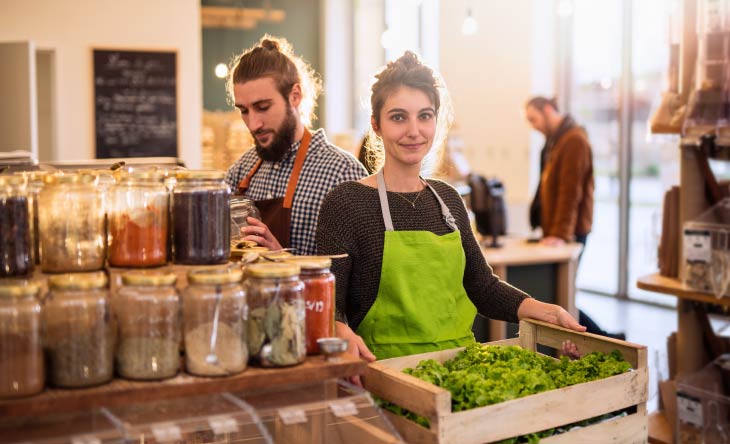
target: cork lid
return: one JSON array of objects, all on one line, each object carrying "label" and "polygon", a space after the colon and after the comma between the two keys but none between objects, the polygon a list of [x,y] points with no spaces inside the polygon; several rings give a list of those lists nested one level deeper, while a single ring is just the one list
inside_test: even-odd
[{"label": "cork lid", "polygon": [[291,256],[283,259],[284,262],[291,263],[299,265],[302,270],[311,270],[326,269],[331,267],[332,260],[328,257],[324,256]]},{"label": "cork lid", "polygon": [[188,273],[188,282],[195,284],[225,284],[241,282],[244,275],[239,267],[215,267],[217,268],[207,267],[193,270]]},{"label": "cork lid", "polygon": [[0,283],[0,298],[9,298],[31,296],[36,296],[40,290],[40,286],[37,282],[18,280],[7,280]]},{"label": "cork lid", "polygon": [[223,180],[225,177],[225,172],[217,170],[181,170],[176,172],[175,176],[177,180]]},{"label": "cork lid", "polygon": [[48,286],[52,289],[84,290],[102,288],[106,287],[108,281],[105,273],[101,272],[89,272],[85,273],[70,273],[51,276],[48,279]]},{"label": "cork lid", "polygon": [[137,271],[133,271],[127,272],[122,275],[122,281],[124,285],[131,286],[171,286],[175,284],[177,280],[177,276],[175,273],[167,271],[146,271],[141,270]]},{"label": "cork lid", "polygon": [[258,278],[284,278],[296,276],[300,273],[300,269],[299,265],[291,263],[254,263],[256,264],[251,264],[246,267],[246,272],[247,276]]}]

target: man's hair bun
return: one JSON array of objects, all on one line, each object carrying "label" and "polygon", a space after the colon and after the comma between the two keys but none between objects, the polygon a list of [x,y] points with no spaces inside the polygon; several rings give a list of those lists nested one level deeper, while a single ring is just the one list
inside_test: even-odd
[{"label": "man's hair bun", "polygon": [[261,46],[266,49],[268,50],[279,51],[280,49],[279,42],[275,40],[267,39],[263,39],[261,42]]}]

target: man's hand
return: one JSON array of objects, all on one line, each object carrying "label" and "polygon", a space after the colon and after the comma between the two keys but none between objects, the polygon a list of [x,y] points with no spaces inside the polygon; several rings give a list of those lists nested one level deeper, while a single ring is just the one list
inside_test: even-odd
[{"label": "man's hand", "polygon": [[[338,321],[335,324],[336,336],[348,340],[348,353],[357,358],[363,359],[369,362],[373,362],[377,359],[368,348],[360,336],[359,336],[347,325]],[[350,382],[358,386],[362,387],[361,377],[358,374],[350,378]]]},{"label": "man's hand", "polygon": [[548,236],[543,238],[540,242],[541,244],[549,246],[561,246],[565,244],[565,240],[561,238],[552,236]]},{"label": "man's hand", "polygon": [[264,223],[257,219],[252,217],[247,217],[248,226],[241,227],[241,233],[244,237],[244,240],[256,242],[260,246],[266,247],[273,251],[281,250],[282,247],[277,239],[273,235],[269,229]]}]

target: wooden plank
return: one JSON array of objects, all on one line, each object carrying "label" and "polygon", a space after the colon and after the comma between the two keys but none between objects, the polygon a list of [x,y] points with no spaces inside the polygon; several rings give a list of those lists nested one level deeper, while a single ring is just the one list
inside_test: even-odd
[{"label": "wooden plank", "polygon": [[647,419],[645,414],[636,413],[620,418],[614,419],[590,426],[581,428],[562,434],[540,440],[540,444],[573,444],[577,443],[586,444],[603,444],[607,442],[614,444],[645,444],[647,441]]},{"label": "wooden plank", "polygon": [[[577,260],[582,248],[581,244],[577,243],[567,243],[561,246],[548,246],[538,243],[528,243],[524,237],[500,237],[500,241],[504,246],[501,248],[492,248],[482,247],[483,255],[490,266],[494,267],[502,265],[505,266],[534,265],[567,262],[571,260]],[[500,276],[504,281],[504,276]]]},{"label": "wooden plank", "polygon": [[344,354],[339,362],[326,362],[322,356],[311,356],[303,363],[297,366],[282,368],[270,369],[251,367],[240,374],[228,377],[212,378],[198,377],[186,374],[181,374],[172,379],[156,382],[146,382],[117,379],[108,384],[92,388],[72,390],[62,389],[50,389],[38,395],[21,399],[0,401],[0,416],[40,415],[67,411],[124,405],[150,401],[213,393],[243,391],[251,389],[284,387],[290,385],[347,377],[365,373],[367,366],[366,362]]},{"label": "wooden plank", "polygon": [[536,394],[506,402],[456,413],[440,418],[438,432],[444,443],[460,444],[490,442],[510,438],[517,434],[522,435],[541,431],[612,412],[644,402],[647,398],[648,376],[647,368],[599,380]]},{"label": "wooden plank", "polygon": [[520,322],[519,330],[519,334],[520,346],[524,349],[532,351],[537,351],[537,327],[534,323],[524,322]]},{"label": "wooden plank", "polygon": [[391,368],[385,364],[376,362],[370,363],[363,379],[364,388],[377,396],[382,397],[408,410],[433,420],[439,416],[451,413],[451,393],[446,390],[412,376],[402,373],[402,369]]},{"label": "wooden plank", "polygon": [[400,434],[403,439],[409,444],[438,444],[438,439],[435,433],[401,416],[388,411],[383,410],[382,412]]},{"label": "wooden plank", "polygon": [[637,281],[637,287],[645,290],[674,296],[681,299],[719,305],[726,307],[730,307],[730,297],[717,298],[713,295],[709,293],[700,292],[684,285],[679,279],[666,277],[656,273],[640,277]]},{"label": "wooden plank", "polygon": [[674,444],[674,434],[663,411],[657,411],[648,416],[648,442],[656,444]]}]

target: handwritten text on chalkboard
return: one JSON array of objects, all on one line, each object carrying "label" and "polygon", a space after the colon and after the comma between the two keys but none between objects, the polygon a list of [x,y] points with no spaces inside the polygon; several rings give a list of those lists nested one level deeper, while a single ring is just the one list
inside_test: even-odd
[{"label": "handwritten text on chalkboard", "polygon": [[176,53],[167,52],[94,50],[94,86],[96,145],[96,158],[133,157],[177,157]]}]

